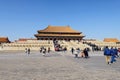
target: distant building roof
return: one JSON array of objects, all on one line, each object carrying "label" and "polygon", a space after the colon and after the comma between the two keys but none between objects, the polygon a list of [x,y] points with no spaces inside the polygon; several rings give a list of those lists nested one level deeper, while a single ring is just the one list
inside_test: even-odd
[{"label": "distant building roof", "polygon": [[22,41],[33,40],[38,40],[35,38],[19,38],[18,41]]},{"label": "distant building roof", "polygon": [[117,38],[104,38],[104,42],[120,42]]},{"label": "distant building roof", "polygon": [[65,32],[70,33],[81,33],[77,31],[70,28],[72,27],[68,26],[51,26],[49,25],[48,27],[43,30],[38,30],[38,32],[56,32],[60,33],[58,32],[63,33],[67,33]]},{"label": "distant building roof", "polygon": [[9,37],[0,37],[0,43],[9,43],[10,42],[8,38]]}]

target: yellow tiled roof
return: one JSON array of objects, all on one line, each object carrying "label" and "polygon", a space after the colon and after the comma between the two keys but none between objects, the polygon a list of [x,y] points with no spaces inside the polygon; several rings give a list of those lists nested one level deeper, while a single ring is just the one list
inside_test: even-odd
[{"label": "yellow tiled roof", "polygon": [[60,32],[63,33],[61,32],[74,33],[82,33],[80,32],[79,32],[70,28],[70,26],[51,26],[49,25],[48,27],[43,30],[39,30],[38,32]]},{"label": "yellow tiled roof", "polygon": [[104,38],[104,42],[120,42],[117,38]]}]

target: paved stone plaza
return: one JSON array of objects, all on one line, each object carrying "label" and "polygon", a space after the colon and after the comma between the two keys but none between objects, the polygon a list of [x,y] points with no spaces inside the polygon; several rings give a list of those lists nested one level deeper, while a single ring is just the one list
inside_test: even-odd
[{"label": "paved stone plaza", "polygon": [[120,80],[120,58],[117,59],[117,62],[110,65],[108,65],[105,63],[105,59],[102,53],[103,52],[90,52],[90,58],[86,59],[82,58],[74,58],[74,54],[73,56],[70,52],[53,52],[49,54],[47,54],[44,58],[41,53],[37,52],[32,52],[30,53],[32,54],[28,55],[23,52],[5,52],[1,51],[0,54],[0,80]]}]

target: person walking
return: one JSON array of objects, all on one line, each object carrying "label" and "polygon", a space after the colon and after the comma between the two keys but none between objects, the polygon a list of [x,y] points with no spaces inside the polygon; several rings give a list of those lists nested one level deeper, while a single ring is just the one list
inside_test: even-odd
[{"label": "person walking", "polygon": [[28,56],[30,53],[30,48],[28,48]]},{"label": "person walking", "polygon": [[42,53],[42,48],[40,48],[40,53]]},{"label": "person walking", "polygon": [[115,46],[115,50],[114,48],[116,58],[120,57],[119,56],[118,54],[118,50]]},{"label": "person walking", "polygon": [[27,48],[25,48],[25,53],[27,53]]},{"label": "person walking", "polygon": [[43,52],[43,56],[45,56],[46,52],[46,48],[44,48]]},{"label": "person walking", "polygon": [[71,49],[72,54],[74,54],[74,48]]},{"label": "person walking", "polygon": [[89,57],[87,48],[86,47],[83,51],[86,59],[87,58]]},{"label": "person walking", "polygon": [[112,46],[110,50],[111,58],[111,62],[110,60],[111,63],[116,62],[115,56],[116,58],[115,49],[114,50]]},{"label": "person walking", "polygon": [[84,50],[82,50],[80,54],[80,57],[84,58],[85,57]]},{"label": "person walking", "polygon": [[48,47],[48,53],[50,53],[50,47]]},{"label": "person walking", "polygon": [[110,62],[111,54],[109,49],[107,45],[104,50],[104,55],[106,59],[106,63],[109,64],[110,64]]},{"label": "person walking", "polygon": [[74,52],[75,58],[78,58],[78,53],[79,55],[78,50],[77,48]]}]

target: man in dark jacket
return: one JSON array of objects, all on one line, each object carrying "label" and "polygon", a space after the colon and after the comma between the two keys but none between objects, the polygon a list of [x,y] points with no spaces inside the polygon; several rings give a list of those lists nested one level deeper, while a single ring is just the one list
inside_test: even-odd
[{"label": "man in dark jacket", "polygon": [[109,64],[110,62],[111,54],[109,49],[107,45],[104,50],[104,55],[106,59],[106,63]]},{"label": "man in dark jacket", "polygon": [[28,48],[28,56],[30,53],[30,48]]},{"label": "man in dark jacket", "polygon": [[120,57],[119,56],[118,54],[118,50],[115,46],[115,50],[114,48],[116,58]]},{"label": "man in dark jacket", "polygon": [[116,55],[115,48],[114,50],[112,46],[110,50],[111,56],[111,63],[116,62],[116,58],[115,60]]},{"label": "man in dark jacket", "polygon": [[86,59],[87,58],[89,57],[87,48],[86,47],[83,51]]}]

